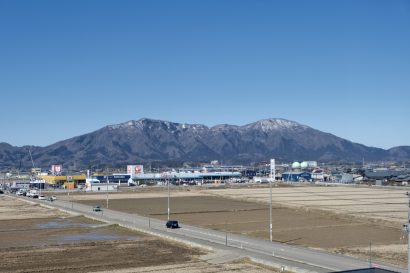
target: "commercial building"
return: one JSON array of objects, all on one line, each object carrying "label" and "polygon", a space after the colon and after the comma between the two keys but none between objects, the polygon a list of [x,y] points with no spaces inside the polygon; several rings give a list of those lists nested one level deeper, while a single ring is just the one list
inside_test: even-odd
[{"label": "commercial building", "polygon": [[295,182],[306,181],[310,181],[312,180],[312,176],[311,173],[307,172],[298,172],[294,171],[296,172],[284,172],[282,175],[282,180],[285,181]]},{"label": "commercial building", "polygon": [[84,175],[63,176],[59,175],[60,176],[52,175],[44,175],[46,176],[41,176],[42,181],[43,180],[49,185],[53,187],[60,187],[69,184],[66,182],[71,182],[74,186],[75,187],[79,185],[84,185],[86,180],[86,176]]},{"label": "commercial building", "polygon": [[118,184],[114,183],[101,183],[96,179],[87,179],[85,185],[84,190],[87,191],[95,192],[104,191],[104,192],[109,191],[118,191],[119,187]]},{"label": "commercial building", "polygon": [[122,183],[129,183],[129,178],[130,180],[131,176],[130,174],[115,174],[111,175],[95,175],[91,177],[103,183],[105,182],[121,184]]}]

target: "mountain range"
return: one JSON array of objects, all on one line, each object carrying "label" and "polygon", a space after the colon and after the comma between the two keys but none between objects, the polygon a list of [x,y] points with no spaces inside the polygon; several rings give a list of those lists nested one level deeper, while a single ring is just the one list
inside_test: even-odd
[{"label": "mountain range", "polygon": [[274,158],[280,161],[309,160],[316,160],[322,162],[339,161],[350,162],[373,161],[388,160],[401,161],[410,160],[410,146],[395,147],[387,150],[363,145],[312,128],[293,121],[275,118],[262,120],[242,126],[223,124],[210,127],[199,124],[187,124],[143,118],[105,127],[93,132],[58,142],[45,147],[33,146],[16,147],[6,143],[0,143],[0,169],[17,168],[28,168],[32,166],[29,151],[31,152],[35,167],[49,168],[52,164],[61,164],[67,168],[84,168],[96,166],[124,166],[128,164],[155,162],[205,162],[213,160],[218,160],[227,164],[245,164]]}]

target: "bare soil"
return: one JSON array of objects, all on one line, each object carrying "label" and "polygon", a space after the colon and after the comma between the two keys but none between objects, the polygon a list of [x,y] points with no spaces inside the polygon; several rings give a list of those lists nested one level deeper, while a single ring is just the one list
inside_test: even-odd
[{"label": "bare soil", "polygon": [[[321,248],[349,247],[366,245],[371,241],[375,244],[400,243],[401,226],[375,225],[366,221],[353,220],[349,218],[345,219],[342,215],[306,209],[296,209],[279,206],[274,206],[272,215],[273,219],[273,237],[276,241]],[[259,203],[234,200],[211,196],[199,196],[195,197],[172,197],[170,203],[172,218],[184,223],[245,234],[267,239],[269,235],[269,206]],[[117,199],[109,201],[109,209],[148,216],[165,220],[167,216],[167,198],[151,198],[149,199]],[[97,200],[87,201],[83,200],[78,202],[85,204],[93,205],[97,203],[105,205],[105,200]]]},{"label": "bare soil", "polygon": [[[273,207],[273,240],[285,243],[329,250],[339,253],[343,250],[357,256],[355,252],[349,250],[368,247],[370,240],[374,246],[401,245],[405,242],[400,239],[402,235],[401,225],[384,221],[376,221],[372,219],[352,217],[348,215],[315,209],[298,207],[288,207],[276,203]],[[193,197],[188,196],[182,197],[172,196],[170,201],[171,213],[171,218],[178,220],[181,225],[187,224],[248,235],[265,239],[269,239],[269,205],[262,202],[251,202],[238,199],[224,198],[217,196],[202,195]],[[124,199],[109,200],[109,208],[115,210],[166,220],[167,216],[167,197],[162,197],[150,198]],[[396,254],[383,260],[397,265],[404,265],[406,259],[398,261]],[[99,200],[82,200],[77,202],[90,205],[100,204],[105,205],[105,199]],[[376,261],[379,256],[375,256]]]},{"label": "bare soil", "polygon": [[[272,193],[273,202],[285,206],[293,208],[306,208],[310,209],[321,210],[353,217],[358,218],[372,219],[376,221],[384,221],[401,225],[407,221],[408,202],[406,192],[409,190],[405,188],[401,189],[364,187],[341,186],[326,187],[320,186],[299,186],[297,187],[274,187]],[[218,189],[208,190],[207,194],[219,196],[236,200],[242,200],[269,204],[269,188],[249,188],[247,189]]]},{"label": "bare soil", "polygon": [[[72,216],[9,197],[2,198],[0,200],[0,209],[2,217],[0,221],[0,272],[125,272],[207,272],[211,273],[216,272],[275,272],[274,270],[268,269],[250,263],[234,264],[210,264],[200,259],[206,252],[200,249],[188,247],[182,244],[161,239],[152,236],[113,225],[109,225],[80,216]],[[15,220],[16,214],[20,216]]]},{"label": "bare soil", "polygon": [[155,265],[163,265],[189,262],[204,252],[197,249],[189,248],[177,243],[172,243],[137,232],[115,226],[106,226],[88,219],[80,217],[75,217],[62,220],[60,218],[13,220],[8,221],[4,220],[0,222],[1,237],[0,242],[0,272],[86,272]]},{"label": "bare soil", "polygon": [[0,250],[0,255],[2,262],[0,265],[0,272],[89,272],[103,270],[110,270],[124,268],[150,266],[151,265],[163,265],[180,263],[184,263],[192,260],[192,256],[201,254],[198,250],[189,249],[177,244],[171,245],[170,243],[157,239],[148,239],[140,241],[112,241],[90,242],[83,242],[70,245],[39,247],[29,247]]},{"label": "bare soil", "polygon": [[246,261],[243,263],[232,263],[216,265],[211,265],[205,262],[199,261],[194,262],[179,264],[156,266],[134,268],[130,268],[118,270],[100,271],[97,273],[142,273],[146,272],[167,273],[225,273],[238,272],[255,273],[280,272],[279,270],[272,268],[268,268],[258,265],[253,264]]},{"label": "bare soil", "polygon": [[58,216],[66,216],[68,215],[57,210],[45,208],[33,203],[30,205],[26,202],[22,201],[18,199],[12,198],[5,195],[0,196],[0,220],[23,219],[42,218],[46,218]]}]

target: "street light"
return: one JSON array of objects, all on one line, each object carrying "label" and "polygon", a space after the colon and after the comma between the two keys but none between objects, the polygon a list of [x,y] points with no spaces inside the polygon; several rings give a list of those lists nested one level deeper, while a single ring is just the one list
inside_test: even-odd
[{"label": "street light", "polygon": [[168,195],[167,202],[167,219],[169,222],[170,218],[170,186],[168,174],[165,174],[165,180],[167,184]]},{"label": "street light", "polygon": [[167,216],[168,214],[167,219],[170,220],[170,188],[169,181],[167,178],[168,194],[168,201]]},{"label": "street light", "polygon": [[273,226],[272,221],[272,180],[276,179],[275,178],[275,159],[271,159],[270,162],[270,177],[269,181],[270,191],[270,208],[269,213],[270,223],[269,228],[270,238],[270,242],[272,242],[272,230]]}]

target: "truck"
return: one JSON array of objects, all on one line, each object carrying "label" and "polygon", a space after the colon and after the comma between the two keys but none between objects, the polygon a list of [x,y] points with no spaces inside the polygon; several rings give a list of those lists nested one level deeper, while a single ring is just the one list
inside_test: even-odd
[{"label": "truck", "polygon": [[39,194],[37,190],[30,190],[29,193],[29,197],[34,198],[38,198],[39,196]]}]

